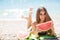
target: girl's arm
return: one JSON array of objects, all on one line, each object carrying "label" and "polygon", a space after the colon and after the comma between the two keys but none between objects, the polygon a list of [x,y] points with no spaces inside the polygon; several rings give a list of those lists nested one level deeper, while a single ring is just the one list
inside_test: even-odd
[{"label": "girl's arm", "polygon": [[52,36],[56,36],[53,25],[53,24],[52,22],[51,27],[52,33],[51,34]]}]

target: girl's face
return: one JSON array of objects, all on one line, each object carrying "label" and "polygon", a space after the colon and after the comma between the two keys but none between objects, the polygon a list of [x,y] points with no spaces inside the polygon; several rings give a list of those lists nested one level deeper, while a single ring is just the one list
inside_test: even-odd
[{"label": "girl's face", "polygon": [[43,21],[45,20],[46,15],[44,10],[42,9],[40,12],[40,20]]}]

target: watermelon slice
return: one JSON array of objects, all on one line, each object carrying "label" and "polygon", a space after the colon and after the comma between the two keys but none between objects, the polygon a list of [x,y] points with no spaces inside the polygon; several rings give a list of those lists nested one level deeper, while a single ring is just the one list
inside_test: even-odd
[{"label": "watermelon slice", "polygon": [[37,30],[46,31],[50,29],[51,27],[51,25],[52,21],[47,21],[47,22],[36,25]]}]

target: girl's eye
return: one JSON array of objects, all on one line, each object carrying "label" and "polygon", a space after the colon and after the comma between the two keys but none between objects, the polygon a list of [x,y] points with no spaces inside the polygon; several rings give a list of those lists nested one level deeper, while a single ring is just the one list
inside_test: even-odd
[{"label": "girl's eye", "polygon": [[45,14],[39,14],[42,15],[47,15]]},{"label": "girl's eye", "polygon": [[40,15],[42,15],[41,13]]}]

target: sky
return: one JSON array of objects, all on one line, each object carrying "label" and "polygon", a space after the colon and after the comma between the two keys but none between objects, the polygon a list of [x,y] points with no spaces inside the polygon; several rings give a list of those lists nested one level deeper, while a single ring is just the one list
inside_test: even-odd
[{"label": "sky", "polygon": [[33,6],[35,8],[41,5],[43,5],[47,7],[48,6],[49,8],[49,6],[53,8],[54,7],[55,8],[59,6],[60,8],[59,4],[60,0],[0,0],[0,9],[14,9],[18,8],[16,9],[28,8],[29,6]]},{"label": "sky", "polygon": [[[36,11],[39,7],[44,6],[46,8],[51,18],[52,18],[53,21],[54,21],[54,24],[56,29],[56,32],[60,33],[60,32],[58,31],[60,27],[59,26],[60,26],[60,23],[59,23],[60,22],[60,0],[0,0],[0,20],[8,20],[9,19],[10,20],[11,19],[12,20],[18,19],[19,20],[23,14],[24,16],[28,16],[29,13],[29,11],[28,11],[31,6],[33,8],[33,14],[32,14],[32,18],[34,20],[35,18]],[[19,23],[20,24],[20,22]],[[7,25],[8,23],[6,25]],[[15,25],[15,24],[14,24]],[[15,26],[14,26],[15,27]]]},{"label": "sky", "polygon": [[[60,8],[59,7],[60,7],[60,0],[0,0],[0,17],[2,19],[3,18],[4,19],[4,18],[14,18],[15,19],[15,18],[19,18],[21,16],[21,14],[24,14],[26,16],[28,13],[27,9],[29,9],[31,7],[33,8],[33,14],[34,16],[33,16],[33,19],[35,16],[37,8],[41,7],[41,6],[44,6],[47,9],[48,12],[52,18],[52,16],[57,16],[58,15],[60,17],[59,14],[60,14],[60,10],[59,10]],[[56,14],[58,14],[56,15]],[[53,15],[54,14],[54,15]]]}]

